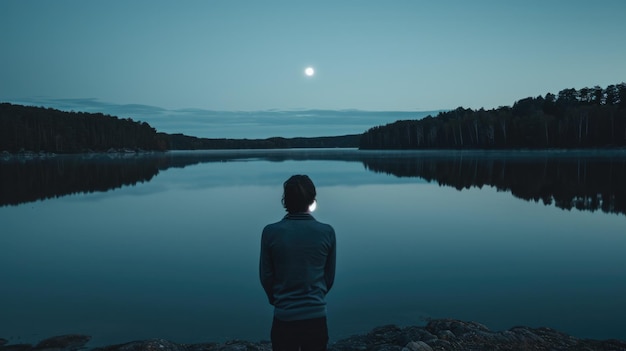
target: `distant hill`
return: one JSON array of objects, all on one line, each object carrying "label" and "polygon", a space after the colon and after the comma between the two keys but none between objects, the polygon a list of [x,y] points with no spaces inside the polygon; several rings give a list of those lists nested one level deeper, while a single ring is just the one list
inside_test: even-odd
[{"label": "distant hill", "polygon": [[599,87],[576,89],[564,89],[556,95],[549,93],[544,97],[529,97],[518,101],[511,107],[501,107],[489,110],[473,110],[460,107],[454,110],[439,113],[436,117],[428,116],[419,120],[405,120],[371,128],[362,135],[358,148],[365,149],[507,149],[530,148],[575,148],[620,147],[626,146],[626,82],[604,88]]},{"label": "distant hill", "polygon": [[275,137],[264,139],[216,139],[200,138],[178,134],[171,134],[159,133],[159,138],[165,141],[169,150],[190,150],[213,149],[266,149],[289,148],[357,148],[359,144],[360,134],[326,137],[303,137],[289,138]]}]

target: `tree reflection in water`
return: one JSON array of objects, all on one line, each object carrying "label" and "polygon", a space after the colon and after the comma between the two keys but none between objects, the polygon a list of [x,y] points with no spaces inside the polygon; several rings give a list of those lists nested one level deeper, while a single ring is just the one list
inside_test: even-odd
[{"label": "tree reflection in water", "polygon": [[0,206],[13,205],[63,196],[71,194],[110,190],[149,181],[161,171],[174,167],[178,168],[205,162],[223,162],[250,159],[258,159],[277,162],[288,160],[333,160],[351,162],[362,162],[367,170],[402,177],[417,177],[461,190],[472,187],[492,186],[501,191],[511,192],[514,196],[529,201],[535,201],[569,210],[575,208],[579,210],[626,214],[626,154],[623,150],[589,151],[416,151],[304,150],[252,150],[248,151],[231,151],[156,153],[142,155],[103,155],[61,156],[45,158],[11,158],[0,162]]},{"label": "tree reflection in water", "polygon": [[626,214],[626,170],[626,159],[602,156],[545,154],[541,158],[536,155],[520,157],[498,157],[494,155],[487,157],[475,156],[433,157],[375,158],[363,160],[366,168],[375,172],[382,172],[400,177],[418,177],[429,181],[436,181],[439,185],[450,186],[459,190],[472,187],[492,186],[501,191],[511,192],[514,196],[529,201],[541,201],[546,205],[553,204],[560,208],[569,210],[574,209],[592,211],[600,210],[604,212]]}]

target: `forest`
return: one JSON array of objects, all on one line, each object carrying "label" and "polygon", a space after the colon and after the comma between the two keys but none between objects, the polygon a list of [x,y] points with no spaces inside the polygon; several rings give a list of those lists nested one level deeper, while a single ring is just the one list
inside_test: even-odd
[{"label": "forest", "polygon": [[104,152],[112,149],[121,150],[126,149],[135,150],[166,150],[166,145],[157,138],[157,131],[147,123],[134,121],[130,118],[124,119],[100,113],[66,112],[50,108],[33,107],[4,103],[0,105],[0,151],[6,151],[10,153],[26,152],[74,153],[87,152]]},{"label": "forest", "polygon": [[577,90],[573,88],[561,90],[557,95],[550,93],[535,98],[529,97],[515,102],[513,106],[504,106],[489,110],[482,109],[474,110],[460,107],[454,110],[439,113],[436,117],[428,116],[419,120],[404,120],[385,125],[371,128],[362,135],[359,144],[359,149],[488,149],[591,148],[622,147],[626,146],[626,82],[603,88],[598,86]]},{"label": "forest", "polygon": [[565,89],[556,94],[521,99],[510,106],[503,106],[489,110],[482,109],[474,110],[461,107],[417,120],[401,120],[382,126],[373,127],[361,134],[311,138],[217,139],[198,138],[181,134],[170,134],[159,132],[147,123],[98,113],[66,112],[50,108],[25,106],[0,102],[0,152],[14,154],[23,152],[48,153],[82,153],[118,151],[148,151],[222,149],[331,148],[388,149],[525,149],[578,148],[618,148],[626,146],[626,82],[601,88]]}]

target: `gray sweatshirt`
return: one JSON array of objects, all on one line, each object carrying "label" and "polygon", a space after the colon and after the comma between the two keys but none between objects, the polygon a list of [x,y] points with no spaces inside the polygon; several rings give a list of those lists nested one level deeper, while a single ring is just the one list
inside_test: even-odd
[{"label": "gray sweatshirt", "polygon": [[280,222],[267,225],[263,230],[261,242],[260,267],[260,280],[270,302],[274,307],[274,315],[277,319],[288,321],[326,317],[326,305],[325,296],[332,287],[335,275],[336,255],[336,241],[334,229],[330,225],[318,222],[315,218],[308,213],[287,214]]}]

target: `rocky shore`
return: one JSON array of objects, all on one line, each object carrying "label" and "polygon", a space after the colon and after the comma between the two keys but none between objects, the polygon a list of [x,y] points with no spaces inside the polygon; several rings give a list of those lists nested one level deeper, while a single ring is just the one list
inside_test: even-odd
[{"label": "rocky shore", "polygon": [[[549,328],[532,328],[521,326],[504,331],[492,331],[480,323],[446,319],[431,320],[426,326],[400,327],[392,325],[378,327],[365,334],[357,335],[332,343],[328,349],[332,351],[403,351],[458,350],[596,350],[626,351],[626,340],[594,340],[577,338]],[[81,335],[63,335],[44,340],[35,345],[25,344],[8,344],[8,340],[0,338],[0,351],[71,351],[80,350],[103,351],[262,351],[271,351],[270,341],[254,342],[235,340],[224,343],[179,344],[161,339],[154,339],[96,348],[89,348],[88,343],[91,336]]]}]

